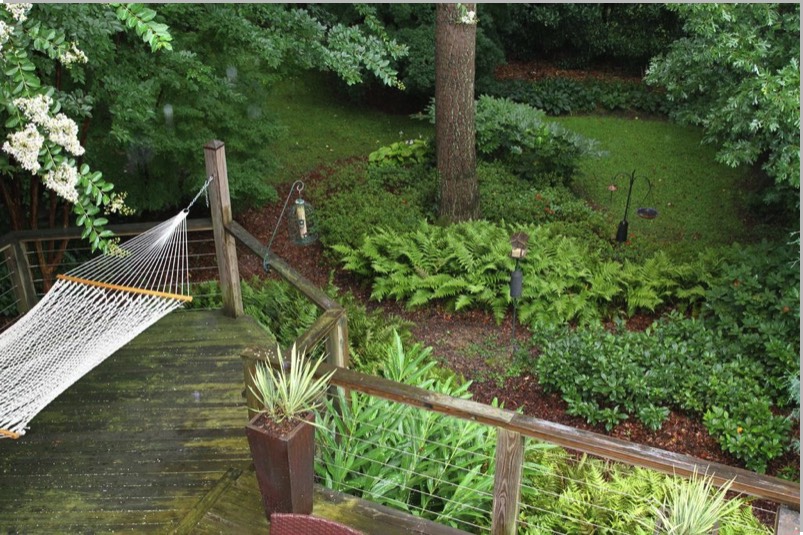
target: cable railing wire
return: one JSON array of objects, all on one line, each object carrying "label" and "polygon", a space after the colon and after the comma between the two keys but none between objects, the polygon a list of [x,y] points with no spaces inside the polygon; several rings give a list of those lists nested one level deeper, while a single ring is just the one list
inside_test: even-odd
[{"label": "cable railing wire", "polygon": [[[425,475],[404,467],[381,462],[374,459],[353,453],[346,454],[355,458],[367,461],[384,466],[394,471],[399,471],[424,477]],[[444,479],[438,479],[437,482],[446,486],[454,487],[458,488],[462,486],[458,483],[454,483]],[[478,489],[472,489],[473,492],[486,497],[493,498],[493,493],[486,492]],[[459,467],[445,462],[445,466],[460,469],[470,473],[472,470]],[[320,444],[317,445],[322,449],[327,449],[330,451],[336,451],[332,448]],[[402,451],[392,448],[388,448],[383,445],[382,449],[390,449],[396,451]],[[354,473],[362,475],[359,471]],[[420,458],[427,458],[422,456],[417,456]],[[484,474],[478,474],[480,477]],[[437,462],[435,459],[431,461]]]},{"label": "cable railing wire", "polygon": [[[484,527],[463,519],[455,518],[440,512],[432,511],[392,498],[381,498],[387,503],[397,503],[399,509],[414,509],[430,515],[448,519],[454,522],[470,526],[482,531],[490,531],[489,527]],[[441,496],[436,496],[419,489],[414,489],[407,487],[401,487],[412,492],[429,496],[443,502],[457,503],[462,508],[473,509],[490,517],[491,512],[480,509],[465,503],[459,503],[451,500],[445,499]],[[354,491],[361,496],[371,497],[372,493],[368,490],[351,485],[341,481],[336,486]],[[375,481],[384,481],[386,478],[361,473],[346,469],[346,473],[355,473],[359,477],[371,479]],[[342,469],[343,467],[337,467]]]}]

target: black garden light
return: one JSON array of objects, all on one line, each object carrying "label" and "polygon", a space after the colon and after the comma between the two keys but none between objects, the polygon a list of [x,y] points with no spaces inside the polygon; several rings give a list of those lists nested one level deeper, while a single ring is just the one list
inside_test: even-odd
[{"label": "black garden light", "polygon": [[[616,237],[617,243],[623,243],[627,241],[628,231],[628,216],[632,193],[633,186],[637,178],[635,170],[629,175],[629,183],[628,194],[623,219],[618,226]],[[657,209],[650,207],[639,207],[637,210],[637,216],[646,219],[655,219],[658,215]],[[645,200],[650,195],[652,188],[652,183],[645,177],[641,177],[648,183],[648,191],[644,198]],[[618,189],[614,183],[608,189],[612,193]],[[619,173],[614,179],[618,178],[625,173]]]},{"label": "black garden light", "polygon": [[267,247],[267,251],[263,260],[263,266],[265,271],[269,271],[270,267],[269,263],[270,249],[275,238],[282,219],[288,206],[290,199],[295,191],[298,196],[292,206],[291,214],[288,219],[288,227],[289,235],[294,244],[304,246],[314,243],[317,239],[317,235],[315,221],[315,212],[313,206],[307,202],[300,196],[305,186],[303,182],[299,180],[293,183],[286,199]]},{"label": "black garden light", "polygon": [[517,300],[521,297],[523,289],[523,273],[520,267],[520,260],[526,256],[529,237],[525,232],[516,232],[510,237],[511,249],[511,257],[516,260],[514,269],[511,274],[510,287],[510,295],[513,302],[512,335],[512,343],[515,350],[515,336],[516,322]]}]

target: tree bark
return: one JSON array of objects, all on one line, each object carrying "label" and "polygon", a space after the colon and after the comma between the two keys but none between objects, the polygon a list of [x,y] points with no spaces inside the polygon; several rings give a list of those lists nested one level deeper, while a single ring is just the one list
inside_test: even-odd
[{"label": "tree bark", "polygon": [[[479,201],[476,171],[474,79],[475,66],[476,24],[460,22],[461,12],[457,4],[438,4],[436,10],[435,99],[436,156],[440,182],[440,215],[443,220],[453,222],[479,218]],[[475,11],[474,3],[463,5],[467,11]]]}]

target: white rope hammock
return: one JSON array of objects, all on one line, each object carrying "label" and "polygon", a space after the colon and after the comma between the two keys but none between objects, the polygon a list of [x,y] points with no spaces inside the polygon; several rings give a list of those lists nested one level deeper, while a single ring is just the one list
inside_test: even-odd
[{"label": "white rope hammock", "polygon": [[[189,293],[186,217],[190,207],[177,215],[123,244],[122,253],[97,257],[57,278],[53,286],[31,310],[0,336],[0,438],[18,438],[25,433],[28,423],[46,406],[75,382],[155,322],[191,299]],[[192,200],[191,206],[208,185]]]}]

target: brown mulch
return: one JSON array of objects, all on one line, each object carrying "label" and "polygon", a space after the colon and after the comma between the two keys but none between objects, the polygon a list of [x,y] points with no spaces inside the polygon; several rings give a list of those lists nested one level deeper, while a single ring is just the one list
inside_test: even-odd
[{"label": "brown mulch", "polygon": [[[525,414],[577,428],[590,430],[621,439],[734,466],[744,466],[739,461],[721,450],[714,438],[707,432],[700,418],[673,410],[659,432],[652,432],[635,419],[629,419],[608,432],[601,426],[590,426],[583,419],[566,414],[566,404],[557,393],[545,392],[535,376],[527,371],[515,377],[508,373],[513,350],[511,313],[499,325],[490,314],[480,311],[449,312],[439,307],[410,310],[395,302],[368,302],[369,291],[350,274],[341,270],[326,256],[320,242],[304,247],[296,246],[289,240],[284,219],[273,243],[272,250],[319,287],[325,287],[332,272],[334,284],[341,289],[351,291],[371,308],[380,308],[413,322],[412,334],[416,340],[433,348],[433,355],[441,364],[474,383],[470,388],[475,400],[488,403],[497,398],[508,409],[522,409]],[[250,210],[237,216],[237,220],[264,243],[268,242],[290,187],[286,184],[277,188],[280,200],[263,208]],[[241,276],[245,278],[256,275],[264,276],[260,258],[239,251]],[[792,452],[772,462],[767,473],[776,474],[785,466],[796,464],[796,455]],[[641,315],[628,319],[627,328],[631,330],[643,330],[653,322],[654,316]],[[308,187],[315,182],[326,178],[331,169],[319,169],[302,177]],[[516,345],[527,349],[531,332],[517,324]],[[530,349],[530,358],[537,358],[537,349]]]}]

